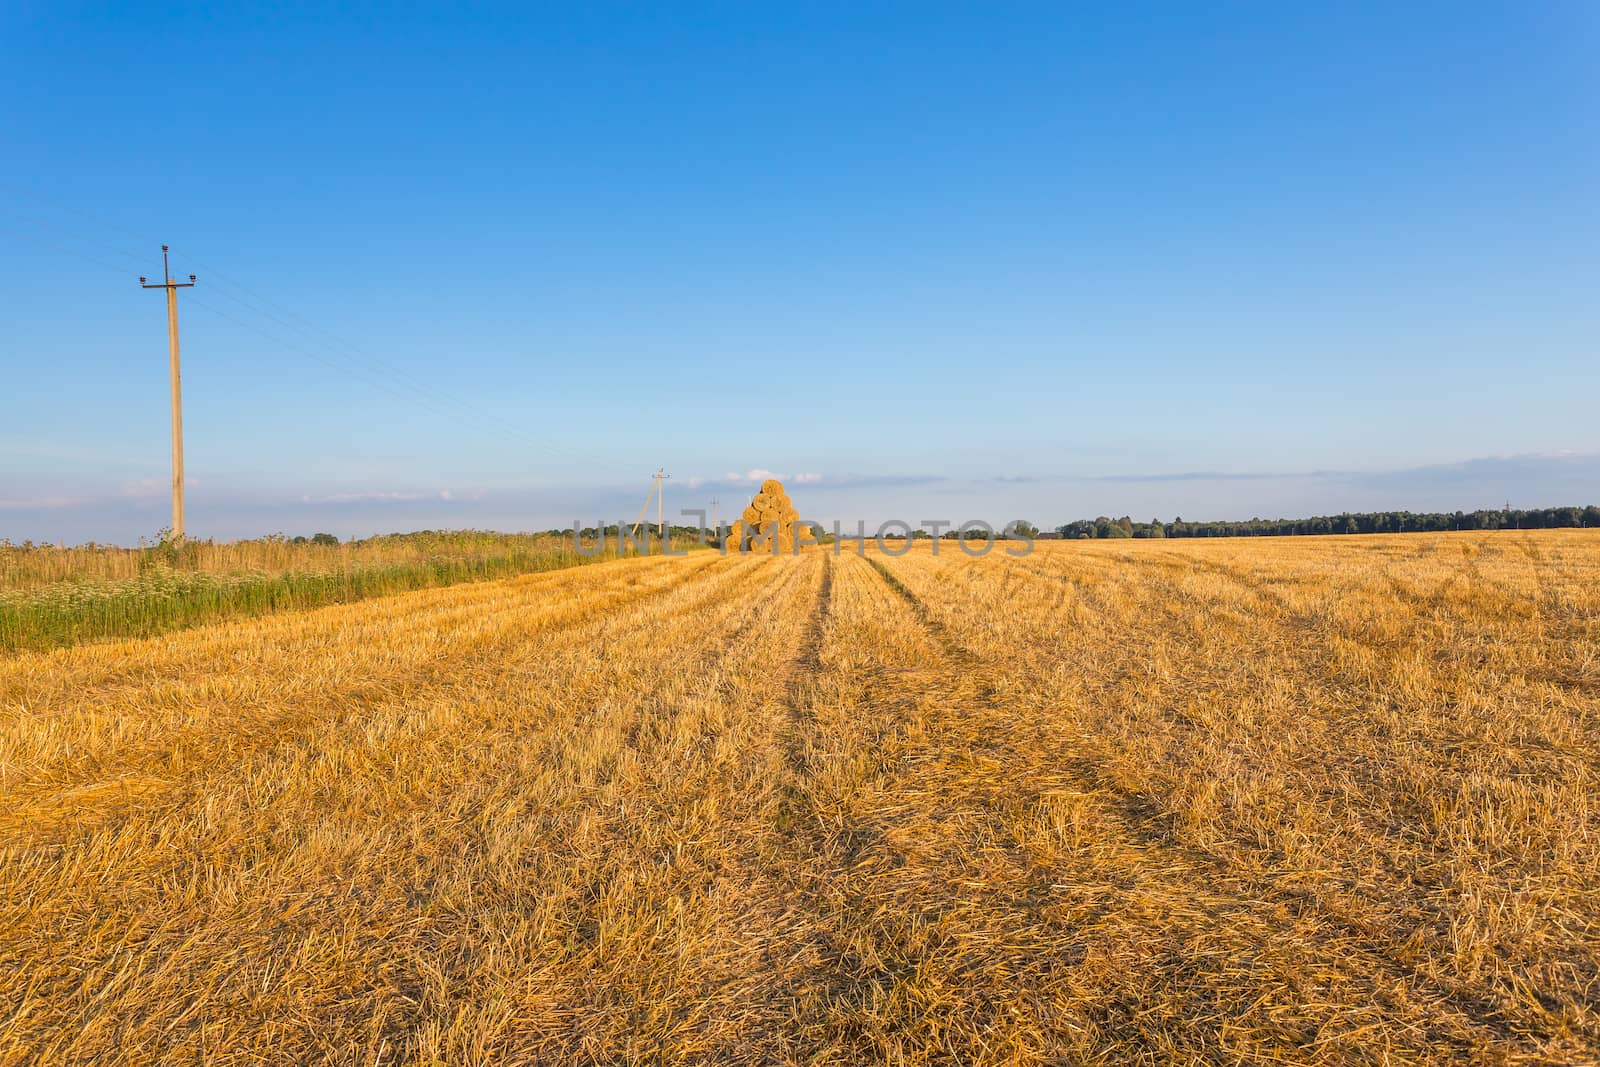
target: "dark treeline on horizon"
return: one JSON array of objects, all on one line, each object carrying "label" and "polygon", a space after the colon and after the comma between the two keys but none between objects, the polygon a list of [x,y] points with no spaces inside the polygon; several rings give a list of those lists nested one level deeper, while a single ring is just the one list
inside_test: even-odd
[{"label": "dark treeline on horizon", "polygon": [[1253,519],[1232,521],[1185,521],[1181,517],[1165,523],[1155,519],[1148,523],[1133,522],[1129,517],[1075,520],[1055,528],[1062,538],[1150,538],[1366,534],[1511,529],[1600,528],[1600,505],[1528,509],[1501,509],[1446,513],[1415,513],[1404,511],[1353,513],[1297,519]]}]

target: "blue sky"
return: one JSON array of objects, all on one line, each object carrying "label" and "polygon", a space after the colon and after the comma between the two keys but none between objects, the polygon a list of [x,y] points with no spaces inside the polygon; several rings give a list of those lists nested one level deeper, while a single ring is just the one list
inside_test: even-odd
[{"label": "blue sky", "polygon": [[0,8],[0,83],[14,105],[0,112],[0,230],[11,264],[1,301],[0,538],[129,541],[165,526],[168,467],[164,316],[160,294],[137,288],[169,241],[176,272],[201,276],[182,304],[190,534],[234,537],[273,531],[355,534],[429,526],[536,528],[631,515],[662,464],[674,507],[738,499],[765,470],[788,476],[801,512],[819,519],[1027,518],[1044,525],[1102,513],[1198,518],[1600,502],[1600,201],[1600,8],[1587,4],[524,5],[388,9],[389,5],[142,6],[19,3]]}]

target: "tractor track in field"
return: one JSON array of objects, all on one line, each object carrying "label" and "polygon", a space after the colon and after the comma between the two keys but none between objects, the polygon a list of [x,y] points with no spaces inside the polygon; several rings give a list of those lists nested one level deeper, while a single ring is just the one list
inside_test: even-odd
[{"label": "tractor track in field", "polygon": [[[282,612],[124,642],[91,644],[39,653],[27,653],[0,662],[0,719],[23,712],[35,717],[125,698],[129,689],[181,684],[261,666],[267,654],[292,645],[310,659],[362,641],[375,648],[380,638],[392,641],[397,633],[423,631],[452,634],[559,601],[559,610],[575,618],[664,588],[653,580],[667,573],[666,584],[682,584],[708,568],[698,561],[675,576],[660,566],[634,573],[602,564],[580,573],[596,580],[593,588],[559,598],[544,595],[573,581],[577,568],[484,583],[465,583],[440,590],[413,591],[351,604],[325,605],[302,612]],[[38,669],[46,664],[68,667],[49,689],[34,676],[52,673]],[[296,671],[306,670],[306,658],[295,662]]]},{"label": "tractor track in field", "polygon": [[[0,821],[0,834],[23,832],[27,838],[48,839],[64,827],[90,825],[162,802],[180,791],[199,771],[214,772],[219,756],[206,754],[208,744],[224,744],[227,756],[242,757],[250,750],[326,720],[357,713],[366,714],[395,699],[417,704],[435,689],[453,689],[464,664],[457,658],[421,661],[416,672],[397,680],[392,674],[336,693],[319,690],[308,694],[305,700],[284,704],[271,715],[236,714],[226,735],[220,739],[209,716],[180,731],[168,731],[149,743],[122,745],[111,758],[95,760],[91,780],[59,781],[52,777],[24,783],[4,794],[10,810]],[[576,631],[610,615],[644,605],[703,582],[711,588],[700,600],[710,600],[758,568],[717,567],[715,560],[653,585],[628,585],[581,600],[570,609],[528,629],[502,628],[488,650],[477,649],[474,656],[494,664],[475,679],[478,686],[492,685],[498,676],[524,668],[513,650]],[[175,774],[150,765],[177,752],[184,752],[186,769]],[[530,606],[521,601],[496,608],[488,618],[509,620]]]},{"label": "tractor track in field", "polygon": [[[828,945],[817,926],[816,862],[822,851],[823,830],[807,818],[807,748],[814,726],[811,697],[822,669],[822,653],[832,612],[834,565],[823,553],[820,577],[809,596],[793,589],[803,579],[802,560],[772,559],[757,563],[758,568],[782,571],[765,602],[776,604],[788,598],[810,605],[807,617],[790,644],[790,653],[776,667],[748,714],[761,725],[759,746],[768,752],[769,778],[749,797],[760,811],[742,830],[721,874],[726,886],[741,886],[738,895],[747,901],[738,924],[758,975],[734,994],[741,1019],[741,1055],[765,1062],[787,1062],[794,1035],[787,1032],[787,1016],[819,987],[832,981]],[[711,656],[723,656],[740,647],[744,637],[735,626],[715,646]]]},{"label": "tractor track in field", "polygon": [[806,717],[805,699],[807,688],[822,668],[821,657],[828,622],[831,614],[834,567],[830,554],[822,553],[822,573],[815,606],[801,640],[797,653],[789,665],[784,690],[784,702],[791,726],[791,742],[790,759],[792,764],[798,760],[799,754],[793,747],[799,742]]},{"label": "tractor track in field", "polygon": [[[1442,994],[1477,1023],[1510,1032],[1529,1028],[1526,1020],[1511,1017],[1500,1005],[1520,993],[1549,1011],[1561,1003],[1560,997],[1522,983],[1517,990],[1497,990],[1498,997],[1465,991],[1446,975],[1414,966],[1405,960],[1394,936],[1385,934],[1354,910],[1313,891],[1289,885],[1269,874],[1249,873],[1247,881],[1251,892],[1281,903],[1296,902],[1297,915],[1322,916],[1361,940],[1365,950],[1380,956],[1436,994]],[[1339,689],[1349,706],[1362,706],[1371,683],[1349,680],[1329,662],[1330,640],[1327,623],[1246,568],[1196,556],[1183,561],[1192,572],[1211,575],[1228,582],[1263,606],[1262,617],[1296,647],[1298,658],[1323,664],[1317,674]],[[1410,610],[1406,641],[1426,643],[1430,617],[1451,611],[1451,594],[1464,584],[1484,583],[1477,556],[1469,556],[1452,564],[1439,560],[1446,573],[1422,591],[1405,584],[1387,567],[1377,575],[1385,590]],[[1281,861],[1282,853],[1237,856],[1200,850],[1210,857],[1214,869],[1242,874],[1259,870],[1250,860]],[[1377,796],[1393,786],[1380,765],[1347,765],[1346,777]],[[1414,887],[1420,881],[1418,872],[1380,851],[1371,860],[1400,884]],[[1357,626],[1338,631],[1341,638],[1374,652],[1384,653],[1395,644]],[[1585,693],[1585,681],[1546,673],[1537,679],[1579,699]],[[1208,610],[1212,604],[1200,593],[1172,585],[1169,602],[1187,601],[1194,610]],[[1547,1036],[1569,1025],[1555,1016],[1539,1018],[1531,1029]],[[1031,579],[1054,578],[1065,585],[1073,584],[1069,577],[1020,569]],[[1360,893],[1360,887],[1352,880],[1335,883],[1334,893]],[[1430,937],[1441,942],[1451,936],[1442,927],[1429,927]],[[1151,820],[1164,818],[1156,807],[1149,804]],[[1463,624],[1472,622],[1465,614],[1451,616]],[[1509,590],[1495,583],[1487,583],[1499,592],[1509,594]],[[1592,758],[1576,757],[1593,768]]]},{"label": "tractor track in field", "polygon": [[[1101,798],[1119,833],[1142,859],[1151,859],[1144,871],[1131,870],[1130,877],[1163,882],[1212,920],[1233,922],[1264,944],[1277,924],[1259,912],[1261,904],[1277,905],[1295,918],[1326,921],[1342,933],[1341,947],[1354,952],[1376,972],[1424,993],[1440,1014],[1433,1020],[1451,1032],[1433,1035],[1435,1041],[1448,1041],[1465,1053],[1493,1045],[1514,1059],[1538,1060],[1537,1053],[1516,1043],[1516,1034],[1528,1021],[1507,1016],[1498,1005],[1399,959],[1384,937],[1316,895],[1243,870],[1229,860],[1179,842],[1165,826],[1166,816],[1149,798],[1119,786],[1101,773],[1100,762],[1093,754],[1077,753],[1055,768],[1066,770],[1084,792]],[[904,601],[943,658],[976,683],[976,698],[990,713],[1005,714],[996,697],[1000,690],[990,676],[989,665],[951,633],[922,600],[879,559],[867,560],[885,584]],[[1338,961],[1347,976],[1373,986],[1370,977]],[[1171,856],[1177,863],[1154,862],[1156,854]],[[1373,996],[1389,999],[1381,989],[1372,988]],[[1228,881],[1246,892],[1229,890]]]},{"label": "tractor track in field", "polygon": [[781,688],[781,710],[783,725],[780,747],[782,758],[781,777],[777,785],[777,804],[773,819],[777,830],[791,845],[807,804],[804,783],[807,777],[807,743],[814,725],[814,715],[811,702],[815,681],[822,671],[822,653],[832,609],[834,566],[830,556],[824,552],[821,578],[814,606],[795,653],[788,663]]}]

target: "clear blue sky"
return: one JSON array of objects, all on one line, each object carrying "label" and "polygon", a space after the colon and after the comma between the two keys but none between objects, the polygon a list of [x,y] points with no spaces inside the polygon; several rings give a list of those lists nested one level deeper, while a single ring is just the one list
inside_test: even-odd
[{"label": "clear blue sky", "polygon": [[548,5],[390,10],[390,5],[112,5],[9,3],[0,12],[1,231],[10,264],[1,300],[0,538],[130,540],[164,526],[168,472],[164,309],[135,276],[159,273],[159,243],[201,284],[182,298],[191,535],[454,526],[542,527],[632,514],[658,464],[672,472],[671,505],[747,496],[750,471],[789,474],[800,510],[817,519],[1027,518],[1044,525],[1101,513],[1196,518],[1600,501],[1600,7],[1587,3],[1508,4]]}]

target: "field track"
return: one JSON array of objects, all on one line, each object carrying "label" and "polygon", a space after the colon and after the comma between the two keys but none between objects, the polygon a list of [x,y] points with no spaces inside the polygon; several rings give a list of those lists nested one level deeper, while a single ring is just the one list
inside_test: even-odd
[{"label": "field track", "polygon": [[1223,1062],[1594,1062],[1600,1053],[1600,538],[1588,531],[1196,542],[1044,543],[1029,557],[873,553],[631,560],[408,594],[125,642],[0,658],[0,1064],[100,1062]]}]

